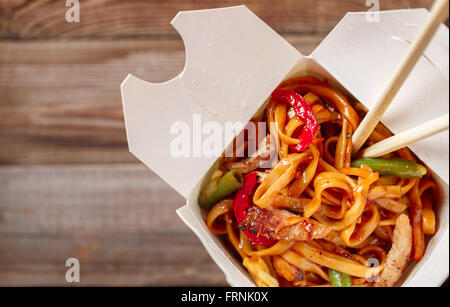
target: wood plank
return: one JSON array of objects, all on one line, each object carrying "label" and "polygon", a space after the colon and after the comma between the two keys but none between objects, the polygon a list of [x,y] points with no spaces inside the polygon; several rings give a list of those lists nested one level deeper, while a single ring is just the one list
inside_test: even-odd
[{"label": "wood plank", "polygon": [[[326,33],[349,11],[367,11],[366,1],[344,0],[318,0],[314,1],[306,0],[278,0],[275,5],[271,0],[232,1],[208,0],[186,0],[152,1],[130,0],[125,1],[115,0],[96,1],[92,0],[80,0],[80,23],[68,23],[65,19],[66,8],[59,0],[43,0],[39,1],[3,1],[0,6],[0,38],[31,38],[35,39],[50,38],[78,38],[140,36],[174,36],[178,35],[169,23],[178,11],[187,10],[212,8],[245,4],[263,20],[280,33],[302,34],[321,33]],[[391,9],[424,7],[429,8],[434,0],[380,0],[381,10]]]},{"label": "wood plank", "polygon": [[[41,235],[37,237],[26,235],[21,236],[13,235],[0,236],[0,245],[1,249],[7,249],[5,253],[0,253],[0,286],[67,286],[71,285],[90,286],[227,286],[224,275],[204,250],[199,241],[193,234],[185,233],[175,233],[165,234],[160,232],[156,234],[146,234],[129,236],[117,234],[113,236],[98,235],[94,234],[82,237],[75,233],[69,236],[47,237]],[[75,256],[80,261],[80,283],[74,284],[65,282],[65,276],[66,270],[65,263],[67,259]]]},{"label": "wood plank", "polygon": [[[170,79],[183,69],[185,58],[183,43],[179,40],[133,40],[113,41],[75,41],[1,42],[0,47],[0,134],[0,164],[23,163],[96,163],[135,162],[136,160],[128,151],[122,113],[119,85],[129,72],[145,80],[158,82]],[[286,36],[287,40],[305,54],[308,54],[320,43],[322,36]]]},{"label": "wood plank", "polygon": [[134,41],[106,42],[11,42],[0,44],[0,90],[3,95],[0,99],[0,163],[36,163],[97,162],[101,163],[137,161],[128,153],[122,113],[119,85],[129,72],[151,81],[162,81],[176,75],[183,68],[184,56],[182,41]]},{"label": "wood plank", "polygon": [[[109,163],[137,161],[127,150],[120,99],[119,84],[129,72],[149,81],[160,82],[171,78],[183,69],[184,61],[184,47],[178,35],[169,23],[177,11],[224,6],[223,1],[211,0],[193,1],[81,0],[81,22],[69,24],[64,20],[65,8],[62,1],[52,0],[0,1],[0,142],[0,164],[79,163],[106,163],[102,165],[56,165],[46,166],[26,165],[0,166],[0,285],[65,285],[65,259],[76,256],[81,262],[81,285],[169,285],[226,285],[224,276],[204,250],[199,241],[174,213],[184,200],[145,167],[135,163],[119,165]],[[243,2],[303,53],[308,54],[347,11],[366,10],[365,1],[344,0],[290,1],[251,0]],[[432,0],[400,0],[396,1],[381,1],[382,9],[431,6]],[[242,1],[228,1],[226,5],[242,4]]]},{"label": "wood plank", "polygon": [[163,228],[167,231],[186,231],[187,229],[175,214],[175,210],[184,204],[184,199],[173,190],[150,170],[141,164],[111,165],[86,165],[22,166],[0,166],[0,192],[2,211],[0,234],[7,232],[19,233],[25,229],[28,233],[69,234],[75,232],[95,233],[99,231],[103,232],[132,233],[138,231],[150,233]]},{"label": "wood plank", "polygon": [[23,166],[0,166],[0,277],[0,285],[67,285],[64,278],[66,269],[65,262],[69,257],[79,258],[81,269],[81,285],[225,285],[224,276],[203,248],[200,242],[176,215],[175,211],[185,200],[148,169],[140,164],[125,165]]}]

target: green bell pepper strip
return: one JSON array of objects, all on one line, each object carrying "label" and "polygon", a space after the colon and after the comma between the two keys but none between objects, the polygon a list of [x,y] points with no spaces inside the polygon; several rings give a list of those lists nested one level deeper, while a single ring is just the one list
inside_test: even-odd
[{"label": "green bell pepper strip", "polygon": [[351,164],[354,167],[359,167],[364,164],[371,168],[375,172],[377,172],[381,175],[393,176],[403,178],[420,178],[425,175],[427,171],[425,167],[412,161],[398,158],[391,159],[373,158],[364,158],[353,161]]},{"label": "green bell pepper strip", "polygon": [[241,171],[237,169],[231,169],[216,181],[210,181],[200,194],[198,199],[198,203],[202,208],[207,209],[214,205],[242,187],[243,185],[243,176]]},{"label": "green bell pepper strip", "polygon": [[352,287],[351,277],[347,274],[336,271],[332,269],[328,269],[328,273],[331,283],[334,287]]}]

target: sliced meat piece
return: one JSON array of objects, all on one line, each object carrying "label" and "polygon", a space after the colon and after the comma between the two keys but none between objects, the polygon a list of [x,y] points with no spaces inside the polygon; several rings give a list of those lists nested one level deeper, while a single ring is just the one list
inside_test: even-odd
[{"label": "sliced meat piece", "polygon": [[272,209],[263,210],[253,205],[248,211],[245,219],[240,225],[241,229],[263,236],[268,239],[276,240],[299,241],[304,241],[318,239],[326,237],[331,230],[329,227],[314,220],[301,217],[286,210]]},{"label": "sliced meat piece", "polygon": [[274,256],[273,259],[273,265],[277,273],[282,277],[296,286],[301,286],[306,284],[305,276],[305,272],[291,264],[279,256]]},{"label": "sliced meat piece", "polygon": [[266,136],[263,140],[259,145],[257,151],[249,157],[245,158],[239,162],[231,161],[224,163],[224,166],[229,169],[237,169],[241,170],[245,174],[251,172],[261,167],[263,167],[262,162],[267,161],[264,163],[270,163],[269,159],[274,156],[275,150],[276,150],[275,146],[271,146],[270,135],[266,135]]},{"label": "sliced meat piece", "polygon": [[294,197],[287,196],[280,194],[278,194],[274,199],[273,203],[271,204],[273,207],[280,208],[284,208],[292,210],[292,211],[301,213],[303,212],[305,207],[311,202],[311,199],[306,198]]},{"label": "sliced meat piece", "polygon": [[409,262],[410,256],[412,249],[412,229],[409,218],[406,214],[402,214],[397,218],[393,236],[393,244],[388,254],[385,266],[378,280],[375,284],[376,287],[393,287],[398,280]]},{"label": "sliced meat piece", "polygon": [[[305,208],[311,201],[311,199],[303,197],[293,197],[280,194],[278,194],[274,199],[273,203],[270,205],[276,208],[288,209],[294,212],[301,213],[303,213]],[[317,212],[319,214],[324,214],[325,212],[323,206],[320,206]]]}]

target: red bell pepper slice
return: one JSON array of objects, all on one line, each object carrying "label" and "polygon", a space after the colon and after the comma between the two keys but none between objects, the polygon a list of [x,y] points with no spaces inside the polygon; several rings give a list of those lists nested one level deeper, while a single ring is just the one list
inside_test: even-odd
[{"label": "red bell pepper slice", "polygon": [[298,118],[303,121],[304,125],[301,133],[298,136],[297,133],[293,135],[301,141],[295,146],[290,146],[290,149],[295,152],[301,152],[305,151],[312,142],[317,131],[319,126],[316,118],[313,113],[312,109],[303,96],[292,90],[276,89],[272,94],[272,98],[278,100],[288,103],[292,106]]},{"label": "red bell pepper slice", "polygon": [[[252,203],[251,198],[252,197],[257,184],[257,173],[253,172],[248,174],[244,177],[244,183],[242,188],[236,192],[236,195],[233,204],[233,210],[236,219],[239,225],[244,221],[250,208],[255,205]],[[276,242],[275,240],[271,240],[259,235],[259,234],[251,232],[246,229],[243,231],[249,240],[254,244],[269,247],[275,244]]]}]

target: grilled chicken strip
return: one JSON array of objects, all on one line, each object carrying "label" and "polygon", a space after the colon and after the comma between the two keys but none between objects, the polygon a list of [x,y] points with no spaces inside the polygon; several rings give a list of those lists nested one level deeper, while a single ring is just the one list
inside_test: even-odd
[{"label": "grilled chicken strip", "polygon": [[266,135],[262,142],[258,145],[258,150],[249,157],[237,162],[231,161],[224,163],[225,167],[229,169],[237,169],[241,170],[243,174],[249,173],[263,166],[262,164],[265,160],[265,163],[270,163],[269,159],[274,155],[276,149],[275,146],[271,146],[270,135]]},{"label": "grilled chicken strip", "polygon": [[[280,194],[278,194],[274,199],[272,204],[270,205],[273,207],[281,209],[288,209],[291,211],[298,213],[303,213],[305,208],[311,201],[311,199],[302,197],[295,197],[287,196]],[[321,205],[317,211],[318,214],[325,214],[325,212],[323,206],[322,207]]]},{"label": "grilled chicken strip", "polygon": [[378,281],[374,286],[377,287],[390,287],[394,286],[401,276],[402,273],[408,264],[412,248],[412,229],[409,218],[406,214],[402,214],[397,218],[393,236],[393,244],[388,254],[385,266]]},{"label": "grilled chicken strip", "polygon": [[324,238],[332,230],[329,227],[314,220],[301,217],[286,210],[272,209],[263,210],[255,206],[254,206],[249,209],[246,217],[240,225],[242,230],[247,230],[253,233],[263,236],[268,239],[276,240],[299,241],[304,241]]}]

